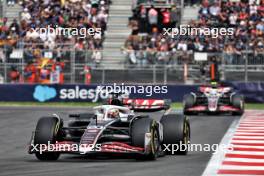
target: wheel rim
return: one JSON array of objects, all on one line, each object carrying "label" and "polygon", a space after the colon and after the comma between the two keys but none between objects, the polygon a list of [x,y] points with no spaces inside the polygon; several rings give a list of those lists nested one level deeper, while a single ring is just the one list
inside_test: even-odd
[{"label": "wheel rim", "polygon": [[159,150],[158,149],[159,143],[159,138],[157,133],[155,129],[154,133],[154,137],[153,144],[154,142],[155,151]]},{"label": "wheel rim", "polygon": [[153,128],[152,135],[152,145],[151,150],[152,148],[152,154],[156,156],[157,152],[159,148],[159,139],[157,131],[154,129]]},{"label": "wheel rim", "polygon": [[184,144],[187,145],[188,145],[190,140],[190,136],[189,127],[186,121],[185,120],[184,127]]}]

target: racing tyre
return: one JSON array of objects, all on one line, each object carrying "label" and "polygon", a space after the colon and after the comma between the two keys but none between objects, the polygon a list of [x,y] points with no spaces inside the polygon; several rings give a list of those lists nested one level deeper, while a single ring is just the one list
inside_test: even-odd
[{"label": "racing tyre", "polygon": [[[36,127],[34,139],[34,144],[48,144],[48,141],[50,141],[50,144],[54,144],[58,138],[59,131],[63,124],[62,123],[58,118],[54,117],[43,117],[39,119]],[[35,154],[38,159],[41,160],[47,161],[50,160],[56,160],[59,158],[60,154],[61,153],[55,152],[42,152],[42,154],[38,153]]]},{"label": "racing tyre", "polygon": [[195,103],[195,99],[194,95],[190,94],[188,94],[184,96],[183,99],[184,114],[188,115],[192,115],[192,112],[189,112],[185,110],[192,107],[193,107]]},{"label": "racing tyre", "polygon": [[160,146],[160,141],[159,137],[158,128],[157,122],[152,119],[148,118],[142,118],[137,120],[132,124],[131,131],[132,145],[138,147],[145,148],[145,134],[148,133],[150,134],[150,150],[146,156],[142,158],[142,155],[137,156],[137,159],[150,160],[156,160],[157,157],[159,152]]},{"label": "racing tyre", "polygon": [[173,114],[169,114],[164,116],[163,116],[161,120],[161,124],[163,125],[163,144],[162,146],[164,151],[168,154],[186,155],[188,152],[188,146],[190,142],[190,127],[189,120],[183,115]]},{"label": "racing tyre", "polygon": [[165,99],[164,102],[164,109],[167,110],[169,109],[171,104],[171,100],[169,99]]},{"label": "racing tyre", "polygon": [[231,113],[234,115],[243,115],[244,111],[244,99],[242,95],[236,94],[234,96],[233,94],[231,101],[232,105],[236,108],[238,108],[241,110],[237,112],[235,112]]}]

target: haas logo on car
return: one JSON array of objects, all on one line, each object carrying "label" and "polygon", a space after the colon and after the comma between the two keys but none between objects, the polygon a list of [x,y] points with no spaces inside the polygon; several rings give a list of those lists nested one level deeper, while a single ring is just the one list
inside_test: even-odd
[{"label": "haas logo on car", "polygon": [[162,100],[146,99],[128,99],[123,101],[125,102],[123,103],[133,106],[138,109],[145,109],[158,108],[163,106],[164,105],[164,101]]}]

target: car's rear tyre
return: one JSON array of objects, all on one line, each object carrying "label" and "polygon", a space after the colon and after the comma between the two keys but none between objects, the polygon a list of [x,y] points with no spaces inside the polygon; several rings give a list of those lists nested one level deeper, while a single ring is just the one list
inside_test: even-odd
[{"label": "car's rear tyre", "polygon": [[[36,127],[34,139],[34,144],[48,144],[49,141],[51,143],[49,144],[54,144],[58,138],[59,132],[63,124],[62,123],[58,118],[54,117],[43,117],[39,119]],[[60,154],[61,153],[55,152],[42,152],[41,154],[38,152],[39,153],[35,153],[36,157],[40,160],[48,161],[49,160],[56,160],[59,158]]]},{"label": "car's rear tyre", "polygon": [[232,96],[231,100],[231,104],[236,108],[240,109],[239,111],[231,113],[234,115],[243,115],[244,111],[244,99],[242,95],[236,94]]},{"label": "car's rear tyre", "polygon": [[[161,120],[161,124],[163,125],[163,149],[165,149],[167,154],[171,154],[186,155],[188,152],[188,146],[190,142],[190,127],[189,120],[183,115],[173,114],[169,114],[164,116],[163,116]],[[166,146],[170,146],[170,151],[169,151],[164,147]],[[178,145],[178,150],[176,150]],[[174,149],[176,151],[171,151]]]},{"label": "car's rear tyre", "polygon": [[189,108],[193,107],[195,103],[195,99],[194,95],[190,94],[186,94],[185,96],[184,94],[183,100],[183,104],[184,114],[188,115],[192,115],[193,113],[186,110]]},{"label": "car's rear tyre", "polygon": [[131,135],[132,145],[138,147],[144,148],[145,146],[145,135],[146,133],[150,133],[151,136],[149,137],[151,138],[150,143],[150,149],[149,154],[148,154],[143,157],[142,156],[142,155],[137,156],[136,160],[137,159],[150,160],[154,160],[157,158],[160,147],[160,142],[158,129],[157,122],[152,119],[148,118],[142,118],[133,122],[131,129]]}]

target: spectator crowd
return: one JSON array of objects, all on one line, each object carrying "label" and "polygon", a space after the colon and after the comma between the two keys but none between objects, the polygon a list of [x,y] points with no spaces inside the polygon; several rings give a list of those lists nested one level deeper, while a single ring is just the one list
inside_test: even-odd
[{"label": "spectator crowd", "polygon": [[[23,48],[23,55],[27,64],[32,63],[36,65],[45,57],[47,51],[52,53],[49,58],[54,62],[62,59],[63,51],[75,48],[76,56],[81,57],[86,53],[82,51],[91,51],[90,58],[94,58],[94,62],[99,63],[102,57],[101,51],[103,47],[104,36],[107,29],[109,6],[111,4],[111,0],[17,0],[10,0],[8,4],[13,6],[15,3],[19,3],[23,9],[20,15],[20,19],[15,19],[10,23],[6,17],[0,20],[0,47],[3,48],[6,53],[2,59],[10,63],[10,54],[16,49]],[[78,35],[73,35],[72,30],[64,35],[56,35],[54,31],[47,31],[43,33],[38,32],[36,29],[47,28],[49,27],[54,29],[58,28],[82,30],[80,29],[95,30],[100,29],[100,32],[96,33],[93,35],[85,35],[85,37]]]},{"label": "spectator crowd", "polygon": [[165,38],[163,35],[163,28],[174,28],[179,21],[179,12],[175,5],[170,8],[156,8],[152,5],[150,8],[146,8],[143,4],[134,9],[133,11],[133,15],[129,21],[129,27],[131,28],[132,32],[128,38],[125,43],[124,50],[127,54],[131,63],[138,63],[141,65],[148,63],[154,64],[155,63],[169,63],[170,61],[171,52],[175,46],[175,41],[171,38]]},{"label": "spectator crowd", "polygon": [[[217,0],[213,1],[203,0],[201,3],[198,15],[198,19],[190,21],[189,26],[193,28],[234,28],[234,35],[220,35],[216,38],[211,36],[203,35],[179,35],[172,38],[169,36],[164,36],[163,33],[162,28],[176,27],[177,23],[176,13],[173,13],[178,10],[174,7],[166,10],[153,7],[147,10],[142,7],[138,7],[130,21],[130,25],[132,32],[125,43],[126,52],[131,63],[143,63],[142,59],[146,63],[169,63],[172,57],[176,52],[179,58],[188,59],[188,53],[199,52],[218,53],[222,53],[227,64],[240,64],[244,62],[243,56],[245,56],[244,52],[249,51],[247,56],[249,59],[250,64],[264,64],[264,0]],[[161,57],[158,55],[166,55],[169,57]],[[165,14],[169,11],[169,15]]]}]

